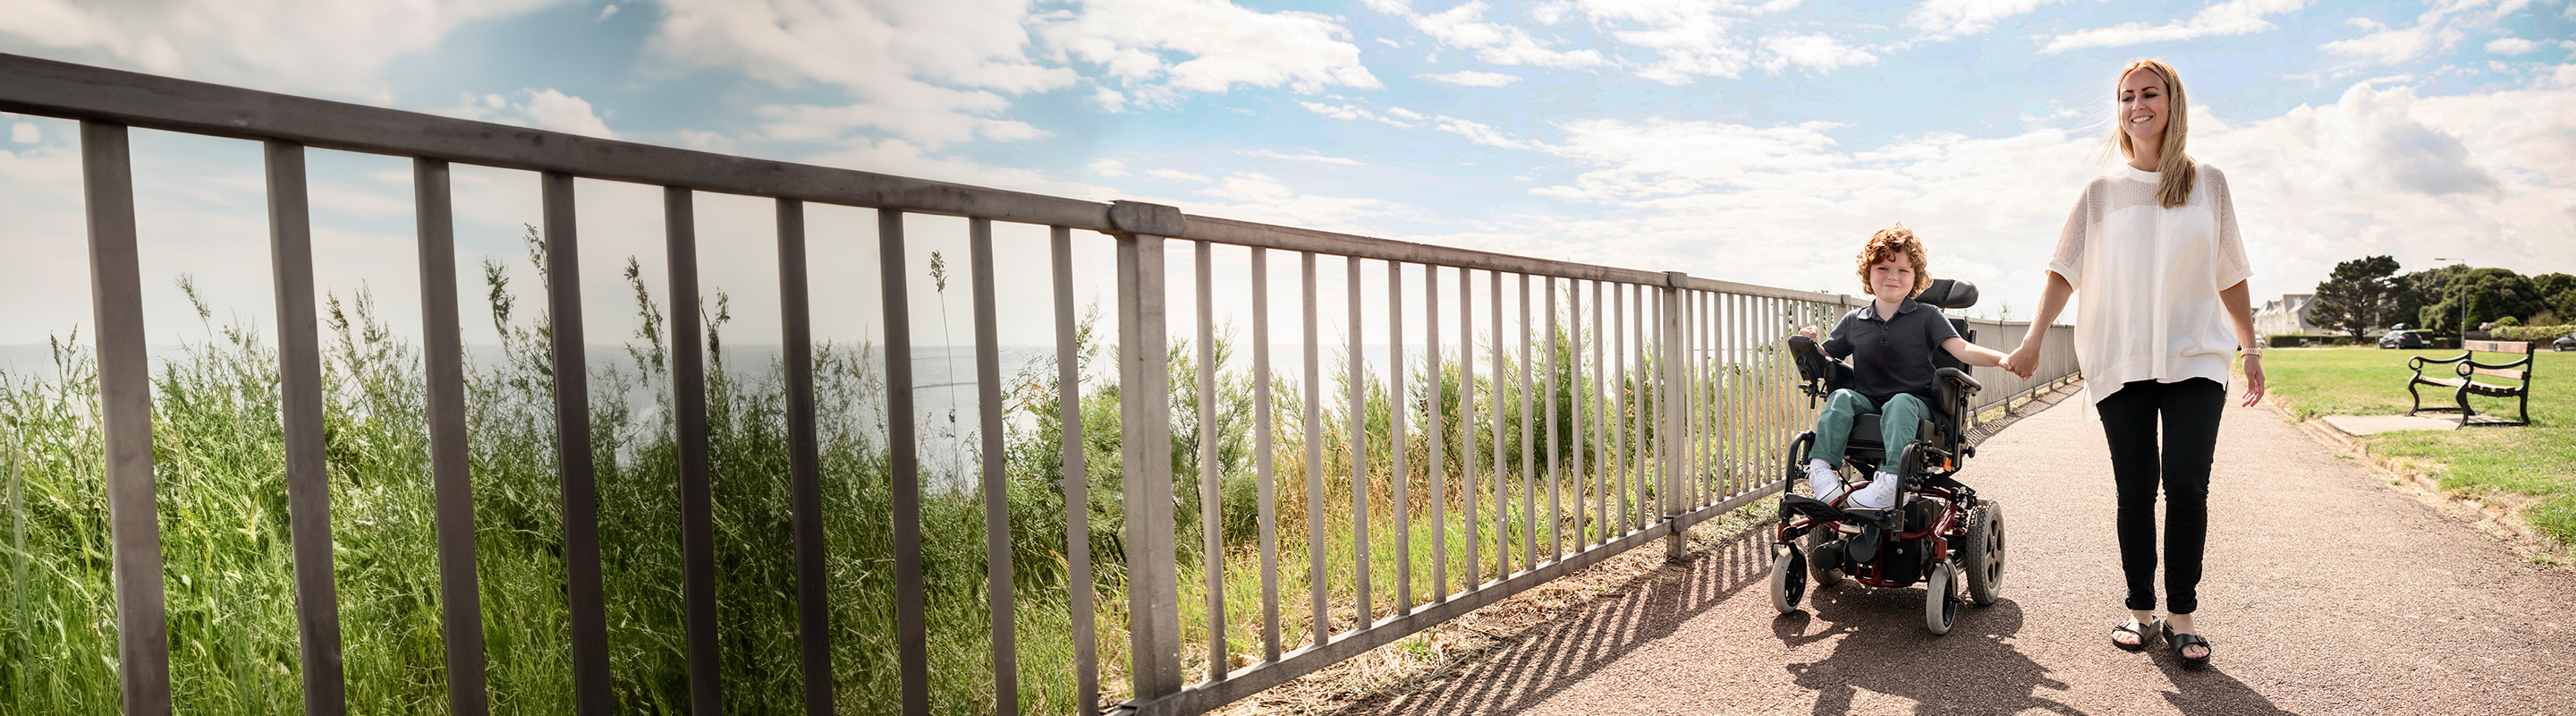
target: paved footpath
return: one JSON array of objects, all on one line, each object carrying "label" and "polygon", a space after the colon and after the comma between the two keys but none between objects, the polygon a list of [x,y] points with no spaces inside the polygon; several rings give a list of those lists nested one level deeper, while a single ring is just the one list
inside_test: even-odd
[{"label": "paved footpath", "polygon": [[1350,712],[1402,714],[2243,714],[2576,714],[2576,575],[2533,564],[2326,449],[2264,407],[2227,409],[2213,478],[2212,525],[2199,624],[2217,646],[2210,669],[2187,670],[2156,640],[2147,654],[2118,651],[2107,643],[2106,630],[2124,612],[2113,520],[2114,494],[2103,436],[2077,393],[2060,405],[2024,419],[1986,442],[1962,479],[2006,505],[2010,557],[2001,601],[1986,608],[1964,607],[1951,634],[1934,638],[1922,627],[1920,589],[1812,588],[1805,610],[1783,616],[1768,604],[1768,529],[1710,535],[1719,546],[1696,560],[1639,577],[1620,592],[1541,624],[1474,664],[1408,691],[1359,705]]}]

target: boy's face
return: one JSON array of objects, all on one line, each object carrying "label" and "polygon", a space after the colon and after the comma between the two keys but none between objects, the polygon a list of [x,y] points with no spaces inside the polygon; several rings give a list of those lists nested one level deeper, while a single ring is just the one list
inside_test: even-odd
[{"label": "boy's face", "polygon": [[1870,266],[1870,285],[1874,296],[1883,301],[1898,301],[1909,297],[1916,284],[1915,271],[1911,258],[1902,253],[1898,253]]}]

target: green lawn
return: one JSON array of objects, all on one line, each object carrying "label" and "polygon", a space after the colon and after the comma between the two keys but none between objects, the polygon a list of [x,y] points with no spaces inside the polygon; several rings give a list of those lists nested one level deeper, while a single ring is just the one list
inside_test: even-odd
[{"label": "green lawn", "polygon": [[[2534,526],[2564,543],[2576,544],[2576,353],[2547,352],[2545,345],[2536,360],[2530,410],[2533,425],[2521,427],[2478,427],[2454,431],[2416,431],[2385,433],[2363,439],[2373,454],[2421,459],[2437,464],[2434,473],[2443,488],[2467,495],[2518,494],[2539,500],[2527,513]],[[2413,403],[2405,387],[2412,372],[2405,365],[2408,356],[2445,358],[2459,354],[2456,350],[2398,351],[2367,348],[2275,349],[2264,360],[2270,392],[2301,419],[2325,415],[2383,415],[2404,413]],[[2484,413],[2512,416],[2513,402],[2472,396],[2470,405]],[[2449,405],[2450,394],[2434,386],[2422,386],[2427,405]],[[2482,362],[2503,362],[2512,356],[2482,352]]]}]

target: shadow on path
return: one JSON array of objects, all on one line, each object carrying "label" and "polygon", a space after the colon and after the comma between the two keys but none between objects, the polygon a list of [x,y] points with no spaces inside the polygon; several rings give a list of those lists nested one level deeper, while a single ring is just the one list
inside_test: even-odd
[{"label": "shadow on path", "polygon": [[2082,716],[2086,712],[2039,694],[2040,688],[2062,692],[2070,687],[2012,644],[2024,624],[2021,606],[2008,598],[1984,608],[1964,607],[1950,635],[1933,636],[1920,625],[1924,592],[1920,589],[1878,589],[1845,585],[1815,591],[1814,616],[1804,610],[1776,617],[1772,631],[1788,648],[1833,639],[1833,652],[1816,662],[1784,664],[1796,684],[1817,694],[1812,713],[1820,716],[1850,714],[1859,689],[1917,701],[1916,714],[1969,713],[2017,713],[2036,708],[2055,713]]},{"label": "shadow on path", "polygon": [[1584,604],[1570,607],[1549,621],[1522,630],[1512,640],[1425,680],[1419,688],[1357,703],[1332,713],[1346,715],[1395,713],[1452,716],[1516,713],[1539,703],[1648,644],[1666,636],[1690,618],[1720,604],[1748,586],[1766,590],[1770,563],[1771,525],[1765,521],[1720,538],[1717,544],[1682,564],[1669,564],[1634,578]]}]

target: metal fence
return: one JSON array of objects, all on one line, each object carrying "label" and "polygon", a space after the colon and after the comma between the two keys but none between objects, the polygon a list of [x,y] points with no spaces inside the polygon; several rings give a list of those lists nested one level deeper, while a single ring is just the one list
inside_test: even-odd
[{"label": "metal fence", "polygon": [[[912,384],[905,214],[968,218],[993,684],[989,712],[1019,711],[1012,563],[1002,486],[1005,444],[995,317],[1006,308],[1047,311],[1055,325],[1065,504],[1088,505],[1092,471],[1121,475],[1124,615],[1125,663],[1101,664],[1088,510],[1068,507],[1065,538],[1079,712],[1094,712],[1105,675],[1129,690],[1114,707],[1138,713],[1201,713],[1394,641],[1655,539],[1678,558],[1686,528],[1780,489],[1786,445],[1813,417],[1783,356],[1782,337],[1860,304],[1848,297],[1212,218],[1134,202],[1101,203],[582,137],[0,55],[0,110],[80,120],[124,707],[129,714],[172,712],[146,357],[127,127],[144,127],[265,143],[302,675],[307,713],[344,713],[304,159],[307,146],[413,159],[441,598],[447,625],[480,625],[448,174],[451,162],[541,172],[562,506],[572,694],[580,714],[612,711],[600,539],[677,539],[683,555],[688,687],[694,714],[723,712],[708,484],[706,365],[698,321],[672,321],[680,522],[678,535],[598,534],[578,278],[574,178],[664,186],[670,306],[699,305],[693,195],[710,191],[775,200],[803,697],[809,714],[835,711],[817,447],[804,204],[831,204],[877,211],[887,375],[896,627],[902,713],[930,711],[922,584],[922,482]],[[1173,455],[1174,405],[1197,404],[1198,435],[1215,433],[1219,340],[1211,310],[1221,291],[1249,299],[1258,547],[1223,544],[1217,441],[1200,438],[1196,456]],[[1120,465],[1085,465],[1072,254],[1077,241],[1114,243]],[[994,222],[1047,226],[1052,290],[996,290]],[[450,627],[445,641],[451,711],[487,713],[483,633]],[[2069,379],[2076,367],[2062,334],[2032,381],[1980,368],[1979,411]],[[1282,557],[1298,537],[1278,513],[1287,490],[1305,497],[1305,595],[1283,594]],[[1182,545],[1174,469],[1196,461],[1200,545]],[[1319,333],[1319,272],[1342,271],[1345,337]],[[1258,604],[1228,603],[1229,567],[1258,558]],[[2027,325],[1976,321],[1979,344],[2008,348]],[[1195,385],[1171,385],[1174,338],[1195,350]],[[1333,585],[1326,544],[1348,537],[1350,581]],[[1248,251],[1249,272],[1219,274],[1214,251]],[[1195,325],[1171,327],[1173,296],[1195,302]],[[1273,300],[1300,308],[1295,326],[1271,326]],[[1272,261],[1296,266],[1296,286],[1272,287]],[[1319,352],[1340,338],[1341,375],[1326,372]],[[1272,350],[1296,345],[1303,365],[1277,370]],[[1185,575],[1198,578],[1198,604],[1182,605]],[[1383,426],[1367,418],[1372,397],[1389,405]]]}]

